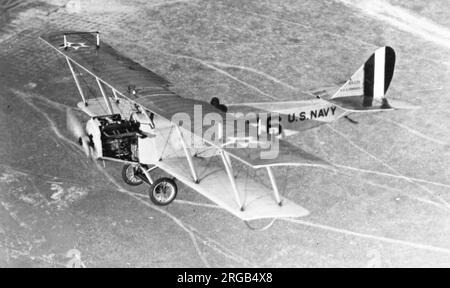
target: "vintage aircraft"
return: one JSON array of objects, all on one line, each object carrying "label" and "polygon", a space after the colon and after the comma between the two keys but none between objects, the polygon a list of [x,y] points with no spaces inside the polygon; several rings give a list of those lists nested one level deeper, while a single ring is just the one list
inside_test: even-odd
[{"label": "vintage aircraft", "polygon": [[[396,101],[388,101],[385,95],[393,76],[395,61],[395,53],[391,47],[381,47],[362,65],[346,83],[331,96],[322,96],[306,101],[272,102],[222,105],[216,97],[209,102],[183,98],[171,91],[169,82],[139,64],[120,54],[110,46],[100,41],[99,32],[57,32],[42,35],[41,39],[65,57],[82,100],[77,106],[90,117],[84,128],[71,109],[67,113],[68,127],[88,156],[94,159],[117,161],[125,164],[122,173],[124,181],[130,185],[150,184],[149,197],[156,205],[166,205],[172,202],[178,193],[175,179],[193,189],[244,221],[268,218],[299,217],[309,214],[308,210],[280,196],[273,169],[278,166],[312,166],[333,167],[329,163],[287,142],[283,139],[304,130],[334,121],[351,113],[414,108],[409,105]],[[270,189],[253,179],[236,175],[232,162],[254,169],[265,170]],[[81,82],[82,77],[90,77],[98,87],[101,97],[87,99],[86,86]],[[161,169],[173,177],[152,178],[151,173],[155,169]],[[243,117],[245,121],[241,129],[234,129]]]}]

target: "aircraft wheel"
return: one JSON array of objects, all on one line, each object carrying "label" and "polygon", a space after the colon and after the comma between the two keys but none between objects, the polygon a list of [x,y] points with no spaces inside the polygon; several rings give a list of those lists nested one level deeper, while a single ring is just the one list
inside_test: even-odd
[{"label": "aircraft wheel", "polygon": [[122,170],[122,177],[125,183],[132,186],[137,186],[142,184],[143,182],[144,181],[135,174],[140,171],[137,170],[139,169],[137,166],[129,164],[125,164]]},{"label": "aircraft wheel", "polygon": [[155,204],[160,206],[164,206],[169,204],[176,198],[177,194],[177,185],[173,179],[165,177],[163,177],[158,179],[150,186],[149,190],[149,194],[151,201]]}]

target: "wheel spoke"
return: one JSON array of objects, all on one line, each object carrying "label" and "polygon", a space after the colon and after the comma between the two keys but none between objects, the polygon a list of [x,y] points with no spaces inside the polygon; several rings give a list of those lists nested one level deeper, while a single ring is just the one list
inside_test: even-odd
[{"label": "wheel spoke", "polygon": [[177,194],[177,187],[173,180],[169,178],[163,177],[156,180],[151,186],[149,193],[150,199],[157,205],[165,206],[171,203],[175,198]]},{"label": "wheel spoke", "polygon": [[171,199],[172,196],[174,191],[172,186],[169,184],[165,182],[161,182],[163,183],[159,183],[155,188],[155,199],[156,197],[159,201],[166,202]]},{"label": "wheel spoke", "polygon": [[138,183],[141,182],[141,178],[140,180],[137,176],[136,178],[136,172],[137,172],[135,168],[131,165],[127,168],[126,172],[127,176],[130,181],[134,183]]}]

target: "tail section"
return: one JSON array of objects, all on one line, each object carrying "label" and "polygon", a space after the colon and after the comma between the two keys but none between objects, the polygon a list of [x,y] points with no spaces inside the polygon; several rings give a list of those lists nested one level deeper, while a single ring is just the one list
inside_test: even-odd
[{"label": "tail section", "polygon": [[[351,77],[328,101],[346,110],[354,112],[368,110],[405,109],[413,108],[414,106],[396,101],[389,102],[385,96],[393,77],[396,58],[393,48],[386,46],[376,50],[369,58]],[[396,104],[393,106],[390,104]]]},{"label": "tail section", "polygon": [[[366,112],[387,111],[397,109],[414,109],[418,107],[392,99],[388,101],[385,95],[393,78],[396,56],[394,50],[390,47],[386,46],[376,50],[369,58],[351,77],[331,98],[317,97],[321,99],[302,100],[296,101],[228,104],[226,108],[229,113],[265,113],[270,112],[279,114],[278,131],[284,136],[290,136],[305,130],[335,121],[354,112]],[[258,122],[257,127],[265,127],[261,129],[269,129],[276,126],[272,123],[265,125]],[[222,110],[217,99],[213,99],[212,105]]]}]

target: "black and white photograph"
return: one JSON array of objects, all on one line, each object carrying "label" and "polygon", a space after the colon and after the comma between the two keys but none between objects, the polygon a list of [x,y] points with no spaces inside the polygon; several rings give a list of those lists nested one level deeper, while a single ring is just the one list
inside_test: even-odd
[{"label": "black and white photograph", "polygon": [[[276,268],[450,268],[450,0],[53,0],[0,0],[0,268],[179,268],[170,283],[206,286],[278,282]],[[214,273],[198,268],[221,268]]]}]

